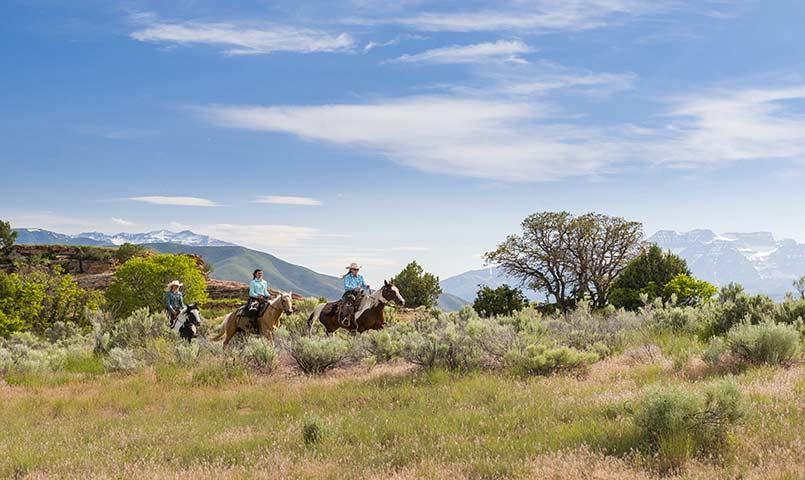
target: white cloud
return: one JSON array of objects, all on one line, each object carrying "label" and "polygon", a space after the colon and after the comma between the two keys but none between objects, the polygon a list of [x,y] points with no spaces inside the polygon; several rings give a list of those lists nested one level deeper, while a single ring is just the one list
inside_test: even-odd
[{"label": "white cloud", "polygon": [[501,90],[513,95],[545,95],[557,90],[571,89],[587,93],[599,95],[606,95],[631,88],[635,79],[635,75],[630,73],[624,74],[602,73],[551,73],[543,74],[537,73],[528,79],[506,80],[500,86]]},{"label": "white cloud", "polygon": [[113,217],[111,219],[113,223],[123,226],[134,226],[137,224],[135,223],[121,218]]},{"label": "white cloud", "polygon": [[656,163],[682,166],[715,165],[738,161],[773,159],[801,160],[805,158],[805,110],[802,103],[805,99],[805,85],[787,87],[748,88],[706,92],[673,100],[673,106],[667,114],[671,121],[647,133],[654,137],[649,148],[650,156]]},{"label": "white cloud", "polygon": [[457,64],[466,63],[481,63],[493,61],[500,61],[522,63],[528,63],[517,55],[531,51],[530,47],[523,42],[518,40],[507,41],[501,40],[496,42],[491,42],[468,45],[456,45],[428,50],[422,53],[399,56],[396,61],[407,63]]},{"label": "white cloud", "polygon": [[161,205],[182,206],[205,207],[212,207],[221,206],[217,203],[207,199],[195,197],[181,196],[139,196],[137,197],[128,197],[129,200],[140,202]]},{"label": "white cloud", "polygon": [[519,0],[515,1],[498,2],[494,10],[461,11],[455,12],[428,12],[392,18],[370,18],[352,19],[351,23],[366,24],[380,24],[387,23],[396,24],[422,31],[440,31],[463,32],[486,31],[517,31],[538,32],[587,30],[625,21],[631,18],[647,14],[664,11],[670,8],[671,2],[663,0]]},{"label": "white cloud", "polygon": [[320,206],[322,203],[318,200],[309,197],[291,196],[261,196],[252,202],[255,203],[288,205],[313,206]]},{"label": "white cloud", "polygon": [[549,180],[601,171],[616,158],[617,150],[598,132],[571,125],[551,124],[545,116],[545,109],[540,104],[492,99],[486,100],[446,96],[416,96],[365,104],[342,104],[315,106],[260,107],[215,106],[203,109],[214,123],[227,127],[289,133],[307,139],[372,150],[383,154],[396,161],[425,171],[511,181]]},{"label": "white cloud", "polygon": [[229,55],[244,55],[267,54],[275,52],[291,52],[304,53],[350,51],[356,43],[348,33],[333,34],[317,30],[279,25],[271,25],[255,27],[230,23],[180,22],[174,23],[160,22],[151,17],[137,20],[146,26],[132,33],[131,37],[139,41],[148,42],[186,45],[195,44],[202,44],[222,46],[227,49],[223,52]]}]

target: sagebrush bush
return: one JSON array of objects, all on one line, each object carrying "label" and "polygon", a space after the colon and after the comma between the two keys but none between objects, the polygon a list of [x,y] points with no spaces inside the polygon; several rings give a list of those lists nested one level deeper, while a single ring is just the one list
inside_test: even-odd
[{"label": "sagebrush bush", "polygon": [[267,373],[275,370],[278,364],[278,356],[275,346],[264,337],[249,337],[243,345],[240,352],[240,356],[247,366],[259,371]]},{"label": "sagebrush bush", "polygon": [[638,316],[634,313],[623,310],[605,309],[601,311],[593,311],[588,302],[580,302],[576,309],[564,315],[558,314],[545,318],[543,322],[547,335],[560,344],[584,351],[613,352],[621,350],[626,339],[625,335],[629,332],[637,329],[640,323]]},{"label": "sagebrush bush", "polygon": [[467,332],[467,322],[458,314],[438,314],[436,318],[426,317],[418,318],[415,322],[415,329],[403,336],[402,356],[411,363],[426,368],[445,368],[449,370],[471,370],[479,365],[482,355],[481,350]]},{"label": "sagebrush bush", "polygon": [[161,313],[150,313],[147,308],[142,308],[135,311],[127,317],[116,321],[111,330],[110,335],[110,346],[121,348],[143,348],[149,340],[162,337],[167,337],[169,331],[167,319],[165,315]]},{"label": "sagebrush bush", "polygon": [[547,375],[561,371],[578,370],[585,368],[598,360],[598,354],[580,351],[569,347],[558,347],[554,348],[541,344],[531,344],[524,347],[517,347],[509,351],[503,358],[503,365],[513,373],[519,376]]},{"label": "sagebrush bush", "polygon": [[359,356],[364,357],[370,365],[384,363],[400,356],[403,348],[403,342],[399,329],[392,327],[381,330],[371,330],[362,333],[358,339],[356,346]]},{"label": "sagebrush bush", "polygon": [[795,358],[799,350],[800,335],[797,329],[792,325],[778,324],[769,321],[755,325],[747,323],[741,324],[730,330],[727,335],[727,342],[729,350],[735,359],[741,362],[752,364],[779,364],[789,362]]},{"label": "sagebrush bush", "polygon": [[720,365],[723,360],[723,356],[727,349],[727,346],[722,337],[713,337],[710,341],[706,349],[702,353],[701,357],[704,362],[711,367]]},{"label": "sagebrush bush", "polygon": [[103,361],[104,369],[109,372],[133,373],[141,369],[145,364],[139,359],[134,351],[122,348],[114,347],[108,353]]},{"label": "sagebrush bush", "polygon": [[323,435],[323,429],[320,420],[313,418],[309,418],[304,421],[302,429],[302,433],[303,443],[307,446],[311,446],[318,443]]},{"label": "sagebrush bush", "polygon": [[633,412],[633,421],[645,450],[652,454],[661,470],[677,470],[692,457],[699,454],[707,454],[716,455],[722,452],[727,442],[727,436],[730,430],[741,417],[740,392],[737,385],[733,379],[727,379],[706,386],[699,392],[689,390],[678,386],[649,388],[638,401]]},{"label": "sagebrush bush", "polygon": [[284,348],[295,362],[302,372],[309,374],[320,374],[334,367],[352,354],[353,350],[353,342],[336,336],[330,337],[312,337],[291,335],[282,341]]}]

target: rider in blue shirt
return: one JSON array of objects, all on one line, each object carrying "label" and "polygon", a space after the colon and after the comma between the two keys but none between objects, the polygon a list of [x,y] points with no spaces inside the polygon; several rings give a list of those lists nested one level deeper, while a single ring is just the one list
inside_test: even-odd
[{"label": "rider in blue shirt", "polygon": [[344,291],[346,292],[358,288],[364,289],[368,289],[369,287],[366,283],[362,275],[359,274],[360,266],[356,263],[352,263],[350,266],[346,267],[349,270],[347,274],[344,275],[343,280]]},{"label": "rider in blue shirt", "polygon": [[267,300],[269,299],[270,295],[267,282],[263,278],[263,272],[260,268],[253,271],[253,279],[250,283],[249,288],[249,301],[246,308],[246,313],[252,320],[253,326],[259,331],[257,320]]}]

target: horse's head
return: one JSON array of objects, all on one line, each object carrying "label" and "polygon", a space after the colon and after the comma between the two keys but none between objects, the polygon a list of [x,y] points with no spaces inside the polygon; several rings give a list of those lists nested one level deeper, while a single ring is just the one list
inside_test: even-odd
[{"label": "horse's head", "polygon": [[391,281],[384,281],[384,285],[381,291],[381,295],[384,301],[388,302],[392,302],[404,307],[405,301],[398,289],[394,284],[393,278]]},{"label": "horse's head", "polygon": [[280,305],[284,313],[288,315],[294,313],[292,293],[290,292],[281,292],[279,298]]}]

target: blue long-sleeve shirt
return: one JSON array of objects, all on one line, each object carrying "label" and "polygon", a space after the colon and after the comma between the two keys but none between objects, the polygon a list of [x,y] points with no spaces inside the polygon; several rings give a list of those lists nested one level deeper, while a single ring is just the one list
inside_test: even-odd
[{"label": "blue long-sleeve shirt", "polygon": [[256,278],[251,281],[249,289],[249,296],[256,298],[262,296],[268,298],[270,295],[268,289],[268,285],[266,281],[262,279],[256,279]]},{"label": "blue long-sleeve shirt", "polygon": [[343,278],[344,290],[346,291],[351,290],[357,288],[361,288],[366,289],[367,287],[366,283],[364,279],[361,274],[355,275],[351,273],[347,273]]}]

